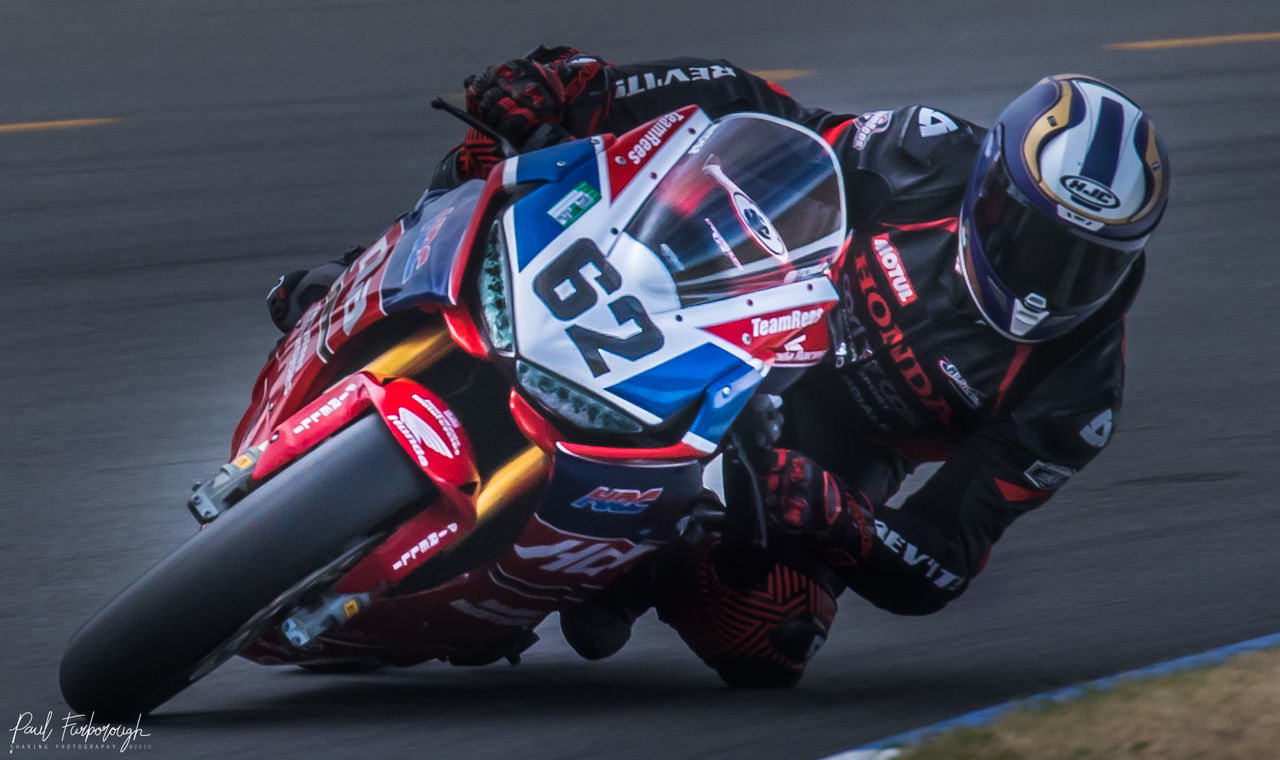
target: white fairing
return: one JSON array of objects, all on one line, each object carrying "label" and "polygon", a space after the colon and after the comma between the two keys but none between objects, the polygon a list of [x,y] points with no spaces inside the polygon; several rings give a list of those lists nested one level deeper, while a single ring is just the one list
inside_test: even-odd
[{"label": "white fairing", "polygon": [[[750,164],[728,162],[723,167],[705,133],[722,128],[698,112],[664,135],[661,146],[644,157],[644,163],[621,191],[609,186],[611,162],[622,163],[616,154],[598,151],[602,202],[594,203],[520,268],[515,253],[510,254],[510,303],[518,357],[570,382],[649,426],[664,420],[616,391],[621,383],[675,360],[673,377],[682,378],[697,373],[688,363],[688,353],[710,344],[762,377],[770,364],[750,352],[748,345],[720,337],[705,329],[760,316],[831,303],[837,298],[834,286],[824,275],[846,236],[842,182],[832,150],[814,133],[789,123],[759,115],[727,117],[756,120],[794,130],[820,160],[810,162],[805,183],[762,190],[759,175],[750,186],[742,177],[751,176]],[[608,276],[589,260],[576,271],[595,297],[588,307],[568,318],[554,316],[546,298],[548,284],[544,278],[541,295],[535,282],[573,246],[587,240],[607,258]],[[619,302],[637,300],[660,338],[650,341],[651,351],[633,358],[606,348],[593,368],[571,329],[624,340],[643,332],[640,322],[617,312]],[[700,209],[685,216],[655,214],[652,201],[674,185],[656,191],[669,175],[677,188],[680,181],[706,176],[705,198],[722,199],[728,214],[712,223]],[[799,234],[793,217],[814,206],[820,194],[833,210],[810,231]],[[513,206],[502,217],[508,251],[516,252],[521,241]],[[719,280],[704,273],[722,266],[728,289],[721,295],[705,295]],[[553,290],[561,300],[575,297],[574,284],[562,279]],[[735,295],[733,277],[764,277]],[[628,224],[634,219],[640,234],[652,234],[649,246],[634,236]],[[689,377],[688,382],[711,383],[721,371],[710,366],[708,378]],[[695,297],[681,290],[680,277],[694,282]],[[728,251],[722,235],[733,242],[746,265]],[[790,227],[777,219],[791,213]],[[815,173],[827,184],[819,188]],[[671,202],[680,205],[680,193]]]}]

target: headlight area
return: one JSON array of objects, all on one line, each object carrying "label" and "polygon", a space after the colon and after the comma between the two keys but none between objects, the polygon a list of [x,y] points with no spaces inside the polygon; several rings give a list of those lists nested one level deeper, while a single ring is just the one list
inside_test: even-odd
[{"label": "headlight area", "polygon": [[494,349],[509,356],[514,350],[514,333],[510,307],[507,270],[507,246],[501,221],[495,220],[490,228],[482,261],[477,280],[482,317],[490,342]]},{"label": "headlight area", "polygon": [[641,433],[644,429],[638,421],[588,394],[567,381],[543,371],[519,359],[516,363],[516,377],[520,386],[543,407],[578,428],[607,433]]},{"label": "headlight area", "polygon": [[[582,430],[608,434],[638,434],[645,430],[638,421],[565,380],[518,359],[515,363],[515,379],[522,390],[534,401],[553,415]],[[505,232],[501,220],[495,220],[489,228],[483,257],[478,270],[476,280],[480,316],[490,344],[496,353],[511,358],[515,352],[514,328],[511,308],[508,251]]]}]

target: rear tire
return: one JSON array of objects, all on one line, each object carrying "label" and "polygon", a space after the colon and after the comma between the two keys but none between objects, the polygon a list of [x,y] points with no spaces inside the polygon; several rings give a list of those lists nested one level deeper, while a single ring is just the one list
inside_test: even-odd
[{"label": "rear tire", "polygon": [[305,592],[333,581],[315,577],[316,571],[344,557],[349,567],[354,547],[405,509],[431,493],[431,484],[399,446],[376,414],[361,418],[261,485],[146,573],[87,622],[72,638],[60,664],[60,685],[64,698],[75,711],[105,719],[132,719],[158,706],[259,635],[270,619],[245,627],[258,615],[287,605]]}]

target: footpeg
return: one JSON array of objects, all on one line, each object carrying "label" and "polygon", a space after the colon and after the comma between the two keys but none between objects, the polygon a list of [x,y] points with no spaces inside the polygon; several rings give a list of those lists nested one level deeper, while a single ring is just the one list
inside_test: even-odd
[{"label": "footpeg", "polygon": [[282,622],[279,627],[281,633],[294,647],[303,648],[320,636],[343,625],[350,619],[368,607],[371,602],[371,594],[364,593],[351,595],[327,595],[321,598],[316,605],[296,611]]},{"label": "footpeg", "polygon": [[192,488],[193,493],[186,505],[196,520],[202,524],[209,523],[245,496],[256,485],[252,481],[252,474],[258,460],[262,453],[262,447],[256,446],[246,450],[230,462],[222,466],[209,481],[197,481]]}]

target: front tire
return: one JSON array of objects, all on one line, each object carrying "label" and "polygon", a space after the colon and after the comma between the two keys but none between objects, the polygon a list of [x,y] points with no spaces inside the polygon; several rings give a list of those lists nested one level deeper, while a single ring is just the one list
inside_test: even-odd
[{"label": "front tire", "polygon": [[399,446],[376,414],[356,421],[261,485],[146,573],[87,622],[72,638],[60,664],[60,686],[66,702],[79,713],[130,720],[158,706],[256,637],[278,610],[329,579],[315,572],[339,562],[350,566],[353,553],[372,549],[367,536],[431,493],[430,483]]}]

